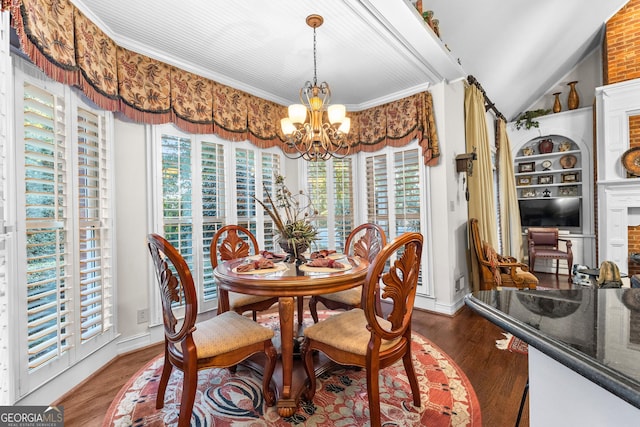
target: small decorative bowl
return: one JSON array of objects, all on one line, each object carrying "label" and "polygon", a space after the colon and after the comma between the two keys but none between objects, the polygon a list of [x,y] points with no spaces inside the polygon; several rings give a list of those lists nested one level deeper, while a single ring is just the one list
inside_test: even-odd
[{"label": "small decorative bowl", "polygon": [[558,151],[562,152],[569,151],[571,148],[571,143],[566,141],[561,143],[560,143],[558,147]]},{"label": "small decorative bowl", "polygon": [[534,154],[534,149],[531,147],[524,147],[522,150],[523,155],[525,156],[529,156]]}]

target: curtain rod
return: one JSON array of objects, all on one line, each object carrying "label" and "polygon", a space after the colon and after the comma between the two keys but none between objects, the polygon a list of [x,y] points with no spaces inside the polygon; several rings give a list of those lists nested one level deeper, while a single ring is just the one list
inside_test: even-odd
[{"label": "curtain rod", "polygon": [[467,78],[468,83],[476,86],[480,90],[483,95],[485,102],[485,111],[488,111],[489,109],[493,110],[497,117],[502,119],[507,122],[506,118],[502,114],[497,108],[493,102],[491,102],[482,86],[477,80],[474,76],[470,75]]}]

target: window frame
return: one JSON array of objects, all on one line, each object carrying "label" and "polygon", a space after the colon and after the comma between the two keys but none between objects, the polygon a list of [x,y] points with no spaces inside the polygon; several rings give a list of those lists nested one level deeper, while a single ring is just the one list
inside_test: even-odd
[{"label": "window frame", "polygon": [[[255,236],[261,249],[265,247],[264,223],[269,222],[265,212],[257,206],[253,207],[250,215],[246,218],[238,216],[238,202],[234,195],[236,191],[236,175],[238,170],[236,159],[237,154],[240,150],[256,153],[254,160],[256,178],[254,185],[256,192],[261,193],[263,180],[262,173],[262,155],[276,156],[279,158],[280,174],[284,174],[284,154],[277,148],[262,149],[246,141],[236,142],[225,140],[214,134],[191,134],[179,129],[172,124],[150,126],[147,143],[148,151],[151,193],[150,214],[150,232],[162,233],[164,224],[162,209],[163,194],[162,187],[162,138],[164,134],[191,139],[192,177],[192,196],[202,194],[202,180],[201,173],[197,173],[202,162],[201,143],[205,141],[222,145],[224,149],[225,210],[222,225],[237,224],[239,220],[246,221],[255,226]],[[192,275],[196,284],[198,299],[198,313],[204,313],[217,308],[217,297],[205,301],[202,283],[208,249],[203,246],[202,197],[194,196],[192,200],[193,235],[198,235],[191,238],[194,242]],[[152,326],[162,324],[162,314],[157,284],[152,273],[152,267],[149,260],[149,268],[151,280],[149,293],[151,310],[150,317]]]},{"label": "window frame", "polygon": [[[10,364],[14,367],[10,395],[12,401],[25,397],[47,383],[50,379],[63,373],[115,339],[117,335],[117,288],[116,281],[117,261],[113,242],[115,234],[114,218],[115,210],[113,159],[113,114],[89,104],[75,89],[52,81],[33,65],[20,58],[12,56],[14,61],[12,97],[14,109],[11,124],[15,137],[8,157],[14,166],[8,177],[7,187],[15,189],[10,196],[13,206],[9,216],[16,227],[9,226],[10,256],[14,265],[9,272],[9,283],[15,284],[11,290],[10,336],[9,340],[13,348],[18,349]],[[68,305],[72,323],[69,349],[40,366],[30,369],[26,351],[28,347],[27,304],[26,282],[27,278],[27,244],[26,193],[20,189],[25,187],[24,101],[23,97],[26,83],[63,101],[65,131],[63,137],[64,153],[59,160],[67,164],[62,184],[65,190],[64,200],[67,205],[63,229],[68,247],[67,254],[65,281],[69,281],[67,288],[71,294]],[[79,188],[78,117],[80,109],[98,117],[99,123],[98,135],[99,149],[105,157],[98,167],[104,174],[99,177],[105,181],[99,196],[107,205],[100,207],[99,227],[105,251],[100,258],[100,271],[105,272],[100,284],[103,294],[101,310],[110,312],[110,316],[101,320],[107,325],[106,329],[86,340],[82,340],[82,286],[80,272],[80,247]]]}]

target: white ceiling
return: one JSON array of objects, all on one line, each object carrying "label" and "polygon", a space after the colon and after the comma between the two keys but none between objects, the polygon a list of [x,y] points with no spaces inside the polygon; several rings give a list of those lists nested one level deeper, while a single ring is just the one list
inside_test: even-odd
[{"label": "white ceiling", "polygon": [[425,90],[429,85],[442,81],[452,81],[474,75],[501,112],[509,119],[528,107],[571,70],[600,43],[603,25],[628,0],[487,0],[479,1],[447,0],[423,0],[424,8],[433,10],[440,23],[442,41],[429,30],[409,0],[217,0],[213,1],[175,0],[71,0],[75,5],[110,36],[118,45],[284,105],[297,101],[299,88],[313,77],[313,31],[304,21],[312,13],[324,16],[324,24],[317,29],[317,81],[328,81],[332,90],[332,102],[346,104],[349,110],[360,110]]}]

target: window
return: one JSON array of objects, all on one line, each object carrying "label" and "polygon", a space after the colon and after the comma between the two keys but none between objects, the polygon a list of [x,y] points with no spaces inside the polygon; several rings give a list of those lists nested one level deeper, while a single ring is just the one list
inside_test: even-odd
[{"label": "window", "polygon": [[261,150],[247,143],[231,142],[209,135],[191,135],[183,133],[171,126],[154,126],[155,138],[161,148],[159,155],[162,170],[158,170],[160,187],[154,190],[159,196],[156,210],[161,208],[160,225],[155,229],[162,229],[167,240],[178,249],[188,264],[196,283],[200,297],[199,311],[205,311],[215,307],[217,291],[210,259],[210,244],[215,233],[224,225],[237,224],[247,228],[257,237],[261,249],[273,250],[273,224],[269,218],[265,218],[262,209],[257,209],[253,196],[261,193],[260,188],[272,189],[275,174],[280,173],[281,155],[272,150]]},{"label": "window", "polygon": [[19,397],[37,388],[52,376],[68,368],[114,337],[113,316],[112,225],[111,178],[108,172],[111,165],[108,125],[111,116],[86,105],[67,87],[29,76],[17,68],[15,89],[16,115],[16,168],[15,187],[22,190],[17,192],[17,279],[18,300],[26,302],[17,308],[19,329],[26,332],[19,339]]},{"label": "window", "polygon": [[[426,212],[425,201],[426,197],[421,197],[426,187],[422,182],[424,174],[420,151],[415,142],[408,146],[399,148],[387,148],[374,154],[365,154],[366,186],[366,221],[380,224],[387,235],[388,242],[405,232],[422,232],[423,218]],[[425,287],[422,280],[424,269],[420,272],[419,284],[425,292]],[[423,261],[427,258],[423,251]]]},{"label": "window", "polygon": [[340,250],[344,247],[347,235],[354,227],[353,165],[353,157],[342,159],[333,159],[326,162],[313,162],[308,164],[307,172],[308,176],[308,192],[318,213],[316,222],[319,232],[319,240],[316,242],[319,248],[328,248]]}]

